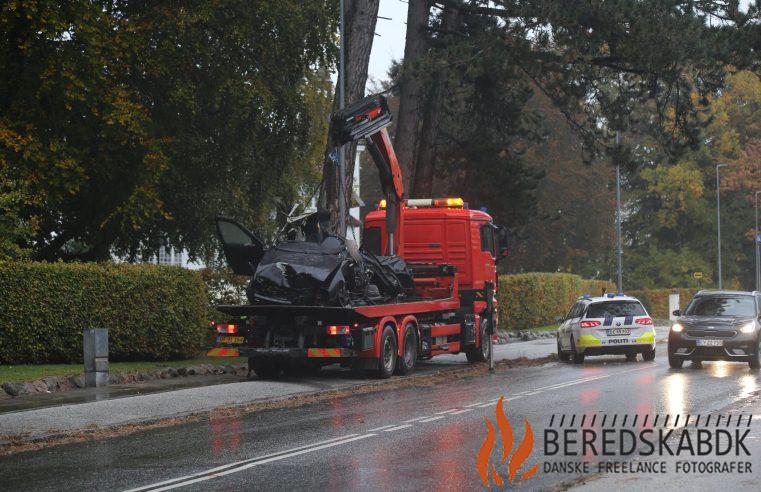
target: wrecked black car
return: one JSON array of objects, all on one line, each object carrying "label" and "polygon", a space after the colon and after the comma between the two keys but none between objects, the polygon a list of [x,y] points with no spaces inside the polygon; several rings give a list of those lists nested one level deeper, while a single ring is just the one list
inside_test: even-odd
[{"label": "wrecked black car", "polygon": [[286,240],[268,248],[251,232],[233,219],[218,216],[217,229],[228,263],[235,273],[252,277],[246,292],[250,304],[316,305],[346,307],[402,301],[413,289],[412,274],[403,260],[395,256],[378,256],[357,247],[356,242],[333,235],[307,234],[306,240]]}]

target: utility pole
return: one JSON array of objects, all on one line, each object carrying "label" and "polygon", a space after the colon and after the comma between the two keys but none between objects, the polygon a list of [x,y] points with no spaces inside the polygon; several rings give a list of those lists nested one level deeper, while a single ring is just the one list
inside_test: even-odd
[{"label": "utility pole", "polygon": [[758,201],[758,197],[761,191],[756,191],[754,196],[755,206],[755,223],[753,239],[754,243],[755,259],[755,290],[757,291],[761,290],[761,253],[759,249],[759,224]]},{"label": "utility pole", "polygon": [[[347,209],[345,191],[345,178],[346,173],[345,152],[344,147],[342,144],[338,149],[339,181],[337,198],[339,202],[339,235],[346,236],[346,221]],[[344,0],[339,0],[340,15],[339,34],[340,40],[339,63],[339,72],[338,76],[339,86],[339,110],[343,110],[345,105],[345,12]]]},{"label": "utility pole", "polygon": [[716,186],[717,208],[717,252],[718,274],[718,288],[721,289],[723,285],[722,280],[722,266],[721,243],[721,219],[720,206],[721,208],[720,199],[720,178],[719,169],[722,167],[726,167],[726,164],[718,164],[716,167]]},{"label": "utility pole", "polygon": [[[621,220],[621,200],[620,177],[620,158],[617,158],[616,167],[616,212],[617,248],[617,293],[623,293],[622,282],[622,243]],[[620,143],[620,132],[616,131],[616,148],[619,149]]]}]

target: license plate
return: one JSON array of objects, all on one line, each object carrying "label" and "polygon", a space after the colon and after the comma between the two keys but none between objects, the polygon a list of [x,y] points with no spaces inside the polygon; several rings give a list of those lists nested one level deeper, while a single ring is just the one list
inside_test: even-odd
[{"label": "license plate", "polygon": [[704,339],[700,339],[696,341],[696,345],[698,346],[719,347],[723,346],[723,340]]},{"label": "license plate", "polygon": [[245,337],[241,336],[221,336],[218,343],[225,344],[239,345],[245,343]]},{"label": "license plate", "polygon": [[614,336],[629,335],[631,334],[631,330],[627,328],[615,328],[613,329],[608,329],[607,332],[607,336]]}]

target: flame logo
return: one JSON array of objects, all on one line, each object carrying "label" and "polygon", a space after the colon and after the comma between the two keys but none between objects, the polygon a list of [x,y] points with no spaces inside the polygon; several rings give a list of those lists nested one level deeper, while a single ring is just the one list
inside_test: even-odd
[{"label": "flame logo", "polygon": [[[500,431],[503,452],[501,457],[500,464],[505,463],[510,458],[507,464],[507,478],[512,485],[516,475],[533,450],[534,442],[533,430],[528,420],[524,418],[524,426],[525,430],[523,439],[514,452],[510,457],[514,440],[513,429],[503,410],[503,395],[496,404],[495,415],[496,423]],[[505,483],[505,479],[498,472],[495,464],[489,462],[496,439],[496,430],[489,418],[484,417],[487,427],[487,434],[476,456],[476,468],[484,485],[490,486],[492,481],[496,486],[501,486]],[[523,481],[531,477],[537,472],[539,465],[535,465],[520,476],[519,481]]]}]

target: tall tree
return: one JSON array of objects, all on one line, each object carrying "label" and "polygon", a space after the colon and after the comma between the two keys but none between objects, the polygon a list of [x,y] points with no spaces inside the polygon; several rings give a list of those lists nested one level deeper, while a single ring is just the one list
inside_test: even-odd
[{"label": "tall tree", "polygon": [[[363,97],[368,76],[369,61],[374,38],[380,0],[345,0],[345,7],[345,77],[345,103],[349,104]],[[348,209],[351,205],[353,185],[354,156],[356,151],[356,141],[344,149],[346,170],[344,182],[341,183],[333,142],[329,141],[323,166],[323,179],[320,194],[320,206],[331,213],[331,224],[334,230],[338,230],[339,190],[342,185]],[[338,91],[336,88],[333,106],[334,111],[338,109]],[[341,82],[339,73],[338,85]]]},{"label": "tall tree", "polygon": [[298,194],[307,179],[317,176],[320,163],[314,151],[325,146],[325,115],[331,89],[317,72],[335,60],[336,1],[203,1],[192,4],[133,1],[89,1],[17,0],[0,6],[0,205],[13,207],[14,222],[32,232],[16,235],[20,245],[31,249],[35,259],[105,259],[115,252],[135,257],[153,252],[163,244],[187,249],[194,255],[215,250],[212,217],[219,211],[234,212],[250,223],[266,223],[279,197]]}]

